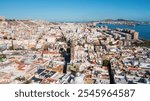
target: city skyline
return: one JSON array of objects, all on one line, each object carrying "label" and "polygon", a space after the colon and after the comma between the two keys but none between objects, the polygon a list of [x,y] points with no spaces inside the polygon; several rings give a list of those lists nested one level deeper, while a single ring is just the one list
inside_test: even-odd
[{"label": "city skyline", "polygon": [[1,0],[0,13],[1,16],[5,16],[6,18],[15,19],[42,19],[52,21],[96,21],[106,19],[117,19],[121,18],[122,19],[135,20],[146,21],[150,21],[150,11],[149,13],[150,5],[150,1],[148,0],[138,0],[138,3],[137,0],[126,0],[122,2],[119,1],[121,0],[43,0],[16,0]]}]

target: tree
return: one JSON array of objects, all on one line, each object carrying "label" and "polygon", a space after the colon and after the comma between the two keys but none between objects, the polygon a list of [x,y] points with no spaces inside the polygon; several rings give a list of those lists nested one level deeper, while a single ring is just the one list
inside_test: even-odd
[{"label": "tree", "polygon": [[14,47],[13,40],[11,40],[11,45],[12,43],[11,49],[14,50]]},{"label": "tree", "polygon": [[31,82],[31,80],[27,80],[22,84],[30,84]]},{"label": "tree", "polygon": [[113,43],[111,42],[109,42],[109,45],[113,45]]},{"label": "tree", "polygon": [[48,50],[49,46],[49,44],[47,42],[45,45],[44,43],[43,50]]},{"label": "tree", "polygon": [[109,66],[109,62],[110,64],[109,60],[103,60],[103,66]]},{"label": "tree", "polygon": [[34,47],[31,48],[32,51],[36,51],[36,48]]}]

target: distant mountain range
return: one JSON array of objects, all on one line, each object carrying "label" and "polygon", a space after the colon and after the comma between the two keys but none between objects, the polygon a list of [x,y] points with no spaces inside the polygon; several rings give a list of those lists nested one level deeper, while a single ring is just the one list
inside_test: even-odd
[{"label": "distant mountain range", "polygon": [[141,24],[150,24],[150,21],[140,21],[132,20],[120,19],[115,19],[117,20],[111,19],[104,19],[106,20],[102,20],[102,22],[125,22],[134,23],[138,24],[136,23]]},{"label": "distant mountain range", "polygon": [[106,19],[102,21],[127,21],[132,22],[136,22],[138,21],[132,20],[120,19],[115,19],[117,20],[111,19]]}]

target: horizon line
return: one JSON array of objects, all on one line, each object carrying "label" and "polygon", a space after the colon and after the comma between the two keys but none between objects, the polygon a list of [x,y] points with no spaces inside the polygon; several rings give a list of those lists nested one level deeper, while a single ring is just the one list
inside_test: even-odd
[{"label": "horizon line", "polygon": [[12,20],[44,20],[50,22],[97,22],[110,19],[112,20],[116,20],[121,19],[129,21],[133,21],[146,22],[150,22],[150,20],[144,20],[132,19],[118,18],[113,19],[115,18],[107,18],[101,19],[97,19],[93,20],[95,19],[91,20],[84,19],[82,20],[55,20],[43,18],[12,18],[4,16],[0,16],[0,17],[4,17],[5,19]]}]

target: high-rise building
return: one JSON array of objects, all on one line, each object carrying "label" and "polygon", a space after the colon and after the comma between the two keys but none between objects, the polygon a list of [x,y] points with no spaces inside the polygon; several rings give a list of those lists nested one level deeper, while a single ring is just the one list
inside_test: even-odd
[{"label": "high-rise building", "polygon": [[126,36],[125,34],[126,40],[131,40],[131,35],[130,34],[126,34]]},{"label": "high-rise building", "polygon": [[74,47],[75,47],[74,43],[72,43],[71,48],[71,61],[75,60],[74,59],[74,53],[75,55],[74,50],[75,52]]},{"label": "high-rise building", "polygon": [[134,32],[133,35],[133,40],[138,40],[139,34],[138,32]]}]

